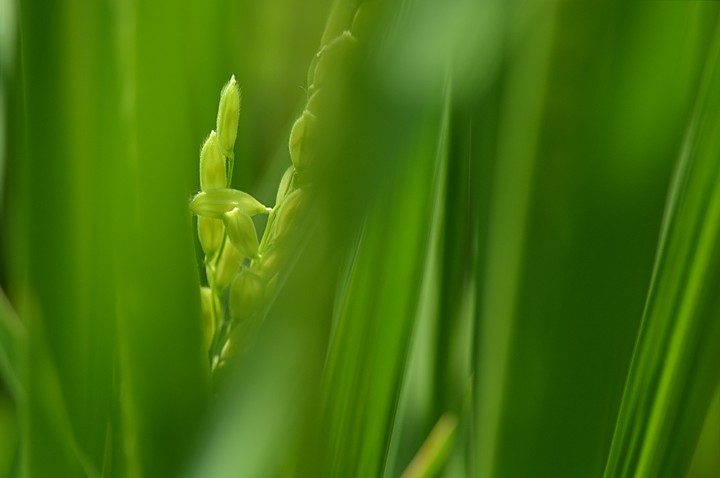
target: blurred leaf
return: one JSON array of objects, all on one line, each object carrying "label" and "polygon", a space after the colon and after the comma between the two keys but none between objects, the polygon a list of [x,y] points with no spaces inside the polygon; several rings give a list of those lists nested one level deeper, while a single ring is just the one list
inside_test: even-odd
[{"label": "blurred leaf", "polygon": [[[485,277],[478,282],[479,298],[476,332],[478,338],[475,362],[476,390],[476,425],[475,448],[476,471],[481,476],[495,476],[500,444],[499,437],[502,430],[503,406],[507,397],[508,365],[511,358],[511,340],[515,324],[516,307],[521,278],[523,250],[537,141],[554,16],[554,8],[550,7],[539,13],[523,47],[510,68],[507,81],[507,91],[500,120],[496,167],[493,178],[489,220],[485,269],[477,272]],[[527,82],[526,78],[533,78],[533,82]]]},{"label": "blurred leaf", "polygon": [[37,303],[26,297],[20,310],[27,321],[28,329],[26,345],[22,359],[23,373],[23,380],[27,385],[28,392],[23,395],[18,405],[21,423],[21,451],[20,476],[35,477],[55,476],[62,477],[87,476],[92,478],[100,476],[98,466],[86,454],[79,444],[75,434],[64,396],[60,377],[55,362],[49,352],[50,349],[37,307]]},{"label": "blurred leaf", "polygon": [[381,473],[389,444],[388,438],[396,405],[411,332],[417,309],[429,239],[432,218],[442,209],[442,203],[436,203],[447,159],[447,144],[450,92],[446,84],[442,117],[432,106],[424,113],[417,141],[396,164],[399,168],[387,193],[379,197],[380,204],[373,207],[365,223],[338,320],[330,343],[322,403],[325,415],[322,436],[323,445],[328,457],[321,474],[349,476],[369,476]]},{"label": "blurred leaf", "polygon": [[5,384],[15,400],[19,399],[23,392],[23,388],[20,379],[18,363],[22,338],[25,332],[23,327],[16,315],[3,291],[0,289],[0,373]]},{"label": "blurred leaf", "polygon": [[431,432],[423,445],[402,476],[402,478],[416,478],[437,476],[436,475],[447,456],[456,432],[458,421],[457,417],[451,414],[447,414],[442,416]]},{"label": "blurred leaf", "polygon": [[[189,450],[208,389],[207,363],[201,348],[199,308],[188,203],[190,177],[197,169],[197,154],[188,130],[188,115],[181,112],[184,82],[180,81],[182,61],[177,46],[183,37],[179,15],[167,16],[162,5],[66,2],[49,5],[31,0],[22,3],[22,45],[28,149],[19,184],[27,185],[28,225],[21,240],[27,241],[27,269],[28,286],[37,310],[28,341],[28,395],[33,398],[26,409],[29,476],[76,476],[71,459],[43,457],[69,448],[72,454],[86,456],[82,466],[107,473],[157,475],[177,472],[183,463],[176,458]],[[37,439],[34,432],[57,422],[58,433],[44,441]],[[67,462],[68,469],[47,466]],[[118,467],[127,458],[127,468]]]},{"label": "blurred leaf", "polygon": [[[118,5],[122,96],[125,100],[118,132],[120,154],[114,167],[116,177],[111,189],[115,198],[110,233],[117,238],[113,255],[117,276],[117,299],[120,379],[119,392],[123,434],[127,476],[175,476],[186,466],[209,392],[209,365],[202,344],[199,286],[192,247],[193,229],[188,204],[193,180],[197,175],[199,137],[193,137],[186,102],[177,100],[187,96],[187,82],[183,80],[183,56],[180,48],[184,35],[181,15],[167,15],[169,5],[137,1]],[[182,9],[182,4],[174,4],[170,10]]]},{"label": "blurred leaf", "polygon": [[[686,3],[602,5],[561,2],[553,14],[545,7],[536,11],[511,53],[507,52],[498,90],[500,106],[494,118],[491,99],[481,103],[473,119],[491,130],[475,132],[473,148],[486,154],[473,156],[476,170],[493,171],[489,198],[478,191],[478,304],[482,319],[479,325],[476,401],[492,407],[478,413],[480,431],[495,420],[495,436],[486,440],[492,451],[475,442],[476,453],[484,453],[478,473],[496,476],[596,476],[602,472],[642,306],[652,266],[652,253],[661,219],[661,204],[674,155],[681,142],[685,116],[701,65],[690,60],[704,50],[705,20],[715,7],[697,13]],[[540,26],[550,14],[554,16],[548,39]],[[649,46],[650,38],[663,39],[659,52]],[[533,156],[529,171],[521,163],[522,154]],[[687,60],[680,75],[674,57]],[[497,137],[497,151],[491,148]]]},{"label": "blurred leaf", "polygon": [[618,418],[616,429],[604,476],[656,476],[660,473],[678,477],[686,473],[704,418],[720,379],[720,320],[720,300],[717,291],[720,284],[720,179],[720,74],[718,68],[720,57],[720,26],[718,26],[707,60],[703,82],[669,195],[652,282]]},{"label": "blurred leaf", "polygon": [[113,385],[114,332],[113,277],[111,270],[112,250],[109,229],[113,201],[111,166],[117,158],[117,139],[114,135],[117,113],[112,12],[107,4],[80,5],[76,2],[48,5],[30,0],[21,3],[21,46],[23,70],[24,111],[27,153],[13,159],[25,164],[16,170],[17,197],[25,199],[17,252],[27,254],[18,260],[23,270],[16,271],[11,290],[21,290],[27,297],[18,312],[28,326],[26,355],[28,403],[19,405],[23,417],[27,476],[76,476],[79,456],[84,456],[81,466],[99,472],[103,465]]},{"label": "blurred leaf", "polygon": [[720,445],[720,386],[716,391],[715,396],[704,422],[703,428],[698,440],[698,444],[693,456],[689,470],[687,474],[687,478],[712,478],[720,467],[720,458],[717,453],[717,450]]}]

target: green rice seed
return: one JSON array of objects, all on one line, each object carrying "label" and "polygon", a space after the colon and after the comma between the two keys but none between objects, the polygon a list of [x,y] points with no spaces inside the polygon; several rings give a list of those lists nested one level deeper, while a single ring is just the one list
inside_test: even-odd
[{"label": "green rice seed", "polygon": [[212,131],[202,147],[200,155],[200,182],[201,190],[223,188],[227,187],[226,157],[221,152],[218,144],[216,132]]},{"label": "green rice seed", "polygon": [[221,247],[225,232],[225,228],[222,220],[213,218],[200,216],[197,223],[199,240],[204,253],[208,257],[213,257]]},{"label": "green rice seed", "polygon": [[343,70],[342,65],[350,56],[355,48],[357,41],[350,31],[345,31],[326,45],[317,53],[318,61],[314,72],[312,85],[315,87],[320,87],[327,82],[331,75],[339,73]]},{"label": "green rice seed", "polygon": [[213,338],[215,334],[216,322],[215,315],[215,311],[220,309],[215,305],[218,305],[212,290],[208,287],[201,287],[201,300],[202,318],[203,340],[203,344],[206,350],[210,349]]},{"label": "green rice seed", "polygon": [[304,194],[304,189],[297,189],[287,196],[281,204],[278,210],[277,215],[274,234],[275,238],[279,238],[286,234],[298,214],[298,210],[303,200]]},{"label": "green rice seed", "polygon": [[280,203],[285,197],[291,185],[292,180],[295,172],[294,168],[291,164],[285,172],[280,182],[277,193],[276,198],[276,205],[279,205]]},{"label": "green rice seed", "polygon": [[270,209],[266,207],[251,195],[239,190],[224,188],[204,191],[199,193],[191,200],[190,207],[192,212],[196,215],[220,219],[226,213],[236,208],[245,213],[251,216],[270,212]]},{"label": "green rice seed", "polygon": [[257,256],[259,243],[257,234],[254,223],[249,215],[236,208],[228,212],[223,215],[223,221],[229,238],[234,247],[245,257],[253,258]]},{"label": "green rice seed", "polygon": [[298,120],[294,124],[290,134],[289,145],[290,154],[293,164],[298,171],[302,171],[310,161],[308,157],[309,153],[304,141],[308,135],[312,123],[315,118],[309,111],[305,110]]},{"label": "green rice seed", "polygon": [[223,291],[231,282],[241,265],[244,257],[237,248],[227,241],[220,255],[215,269],[213,287],[216,290]]},{"label": "green rice seed", "polygon": [[241,96],[234,74],[229,81],[222,89],[218,111],[217,120],[217,130],[218,142],[223,153],[229,157],[233,157],[233,150],[236,139],[238,126]]}]

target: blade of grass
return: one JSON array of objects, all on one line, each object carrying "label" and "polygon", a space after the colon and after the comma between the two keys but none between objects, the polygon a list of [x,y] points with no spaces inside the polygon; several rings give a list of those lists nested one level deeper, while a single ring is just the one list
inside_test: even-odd
[{"label": "blade of grass", "polygon": [[[17,261],[23,269],[10,278],[11,291],[27,291],[32,319],[19,312],[24,321],[36,320],[28,326],[27,343],[28,405],[24,410],[30,438],[26,443],[28,474],[40,476],[75,474],[61,466],[54,471],[49,464],[54,461],[43,457],[68,447],[36,438],[46,421],[49,429],[54,421],[68,427],[51,438],[61,441],[64,432],[72,436],[67,440],[82,458],[83,466],[97,471],[102,468],[112,396],[115,322],[111,265],[112,251],[110,229],[111,213],[112,168],[118,156],[116,87],[112,10],[109,5],[97,4],[82,6],[75,2],[48,4],[29,0],[21,3],[21,22],[22,72],[27,153],[13,159],[24,162],[15,180],[26,189],[15,196],[24,199],[26,217],[18,220],[24,245],[17,250],[27,255]],[[51,384],[42,383],[46,375]]]},{"label": "blade of grass", "polygon": [[703,83],[669,196],[656,264],[644,314],[606,467],[605,476],[656,476],[660,471],[676,477],[686,473],[707,409],[720,380],[720,323],[717,319],[720,309],[717,289],[720,283],[720,191],[717,187],[720,177],[720,94],[720,23],[707,59]]},{"label": "blade of grass", "polygon": [[[432,205],[433,211],[428,233],[427,255],[424,260],[420,296],[410,338],[410,342],[402,373],[398,378],[399,394],[393,421],[384,472],[384,476],[397,476],[407,465],[412,455],[407,455],[420,446],[420,440],[429,433],[433,424],[432,420],[435,416],[433,412],[432,371],[441,366],[434,361],[433,343],[442,314],[437,314],[440,299],[443,295],[439,292],[442,249],[441,245],[445,231],[445,218],[449,211],[447,200],[448,188],[449,137],[453,131],[449,107],[450,97],[446,96],[441,128],[445,145],[439,146],[438,154],[445,157],[439,160],[436,176],[437,184],[433,192]],[[448,390],[447,395],[453,394]]]},{"label": "blade of grass", "polygon": [[447,158],[449,90],[444,95],[444,109],[441,117],[433,108],[427,113],[419,134],[420,142],[413,146],[399,165],[401,169],[387,195],[380,195],[382,204],[393,205],[372,210],[365,225],[343,308],[329,352],[322,402],[326,411],[322,442],[328,456],[321,473],[364,477],[382,472],[389,442],[388,436],[395,410],[409,338],[417,307],[432,218],[438,213],[434,203]]},{"label": "blade of grass", "polygon": [[[513,323],[509,340],[506,389],[499,411],[495,476],[583,476],[601,473],[612,436],[612,428],[651,270],[655,233],[660,223],[662,199],[675,148],[681,143],[684,114],[698,65],[689,62],[682,75],[674,75],[677,67],[672,58],[696,53],[682,48],[687,32],[687,4],[628,4],[620,8],[559,3],[555,24],[537,141],[533,148],[536,157],[528,205]],[[501,79],[501,102],[508,103],[514,64],[535,46],[532,21],[508,55]],[[523,142],[526,115],[519,115],[520,123],[506,121],[505,109],[500,109],[499,141]],[[481,218],[479,231],[480,245],[498,231]],[[499,287],[497,276],[483,275],[477,279],[482,289]],[[533,89],[539,77],[529,73],[520,81],[522,90]],[[481,247],[479,271],[487,270],[488,255],[487,246]],[[495,154],[492,150],[477,160],[478,170]],[[476,113],[479,120],[488,115],[491,101]],[[656,51],[648,43],[662,37],[663,49]],[[500,155],[488,169],[501,169]],[[478,150],[489,140],[477,135]],[[519,108],[531,108],[533,103],[526,101]]]},{"label": "blade of grass", "polygon": [[[520,266],[523,254],[523,241],[535,155],[534,149],[537,139],[553,22],[554,6],[535,11],[538,15],[532,35],[533,42],[516,61],[510,72],[507,101],[504,107],[499,143],[497,166],[493,183],[485,271],[479,271],[484,277],[477,316],[475,364],[476,383],[475,468],[479,476],[494,476],[501,425],[502,410],[505,400],[510,343],[515,319],[515,303],[520,281]],[[529,77],[537,79],[530,87],[524,80]]]},{"label": "blade of grass", "polygon": [[57,476],[62,477],[86,476],[92,478],[100,477],[96,464],[86,454],[77,440],[62,388],[62,383],[40,318],[37,302],[26,296],[22,299],[19,310],[28,325],[26,345],[21,361],[22,379],[27,385],[27,392],[18,403],[21,428],[20,476],[35,477]]},{"label": "blade of grass", "polygon": [[192,223],[187,203],[197,174],[198,137],[193,136],[185,99],[188,87],[183,78],[183,53],[179,45],[184,43],[183,14],[187,2],[168,4],[136,1],[118,3],[118,43],[122,82],[121,97],[125,99],[119,129],[121,154],[114,166],[116,178],[112,185],[113,203],[113,220],[109,230],[118,240],[112,255],[117,277],[117,299],[120,385],[119,392],[122,420],[124,458],[127,462],[127,476],[171,476],[179,474],[187,461],[209,393],[209,368],[202,344],[199,288],[192,244]]},{"label": "blade of grass", "polygon": [[440,419],[432,430],[421,448],[404,473],[401,478],[428,478],[436,475],[448,454],[457,429],[458,421],[457,417],[451,414],[445,414]]}]

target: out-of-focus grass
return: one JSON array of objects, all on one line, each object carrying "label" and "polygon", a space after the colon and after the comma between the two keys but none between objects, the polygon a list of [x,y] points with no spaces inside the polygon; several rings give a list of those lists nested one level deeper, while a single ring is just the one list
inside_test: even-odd
[{"label": "out-of-focus grass", "polygon": [[[715,185],[718,166],[716,84],[718,5],[703,2],[547,3],[389,1],[369,0],[236,2],[111,2],[2,0],[2,24],[0,155],[3,160],[0,281],[9,298],[0,309],[0,476],[401,476],[442,415],[459,420],[425,472],[439,476],[656,476],[661,470],[674,477],[718,474],[716,410],[707,415],[720,380],[718,323]],[[311,175],[317,198],[249,353],[230,366],[215,396],[201,343],[197,262],[187,200],[197,188],[197,151],[216,110],[218,89],[233,72],[244,90],[233,184],[270,205],[280,176],[289,162],[286,137],[305,100],[306,71],[318,47],[350,28],[361,48],[334,78],[332,107],[323,119],[320,165]]]},{"label": "out-of-focus grass", "polygon": [[[704,419],[718,384],[720,324],[717,319],[718,297],[716,286],[719,267],[718,259],[720,198],[717,190],[720,150],[717,136],[720,132],[718,56],[720,52],[720,29],[717,29],[707,61],[695,109],[669,195],[651,288],[624,394],[605,476],[655,476],[661,472],[676,475],[685,473]],[[685,442],[677,443],[675,436],[687,436]]]}]

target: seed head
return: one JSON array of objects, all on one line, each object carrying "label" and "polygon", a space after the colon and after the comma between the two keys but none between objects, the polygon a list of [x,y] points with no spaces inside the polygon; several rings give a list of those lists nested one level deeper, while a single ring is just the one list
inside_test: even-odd
[{"label": "seed head", "polygon": [[228,157],[232,157],[235,142],[237,134],[240,106],[240,91],[234,76],[234,74],[229,81],[223,88],[221,94],[217,118],[217,134],[220,147],[224,155]]}]

